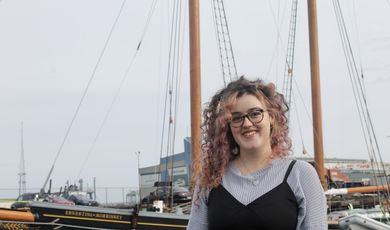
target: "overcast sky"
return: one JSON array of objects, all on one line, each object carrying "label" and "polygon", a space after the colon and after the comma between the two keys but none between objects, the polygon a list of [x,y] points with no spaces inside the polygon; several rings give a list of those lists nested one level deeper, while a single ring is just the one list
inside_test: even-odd
[{"label": "overcast sky", "polygon": [[[95,176],[99,186],[137,186],[137,159],[135,152],[140,151],[140,166],[144,167],[157,164],[159,160],[162,138],[163,117],[169,49],[169,32],[174,1],[157,1],[149,25],[145,31],[148,13],[153,5],[151,0],[127,0],[99,64],[98,60],[122,4],[120,0],[49,1],[45,0],[1,0],[0,8],[0,188],[17,188],[21,148],[21,121],[24,125],[24,146],[27,187],[38,188],[42,186],[59,149],[90,78],[94,77],[59,156],[52,176],[54,188],[63,186],[67,180],[73,182],[79,180],[78,175],[90,184]],[[320,61],[325,157],[335,157],[364,159],[368,158],[342,48],[332,2],[319,0],[318,9]],[[363,68],[369,109],[383,159],[390,162],[390,89],[390,2],[385,0],[348,0],[341,3],[351,42],[358,66]],[[276,83],[281,90],[290,13],[290,1],[225,0],[226,11],[238,73],[253,78],[259,77]],[[313,157],[311,118],[311,106],[306,1],[299,1],[298,8],[295,63],[295,87],[302,94],[302,101],[296,92],[296,101],[291,113],[291,136],[293,140],[295,156],[302,156],[302,142],[309,153]],[[210,1],[201,0],[202,92],[203,103],[207,102],[212,94],[223,85]],[[181,88],[173,93],[179,95],[178,114],[174,119],[176,123],[175,152],[183,151],[183,138],[190,135],[187,4],[181,3],[184,29],[181,69]],[[125,78],[120,92],[94,145],[94,141],[121,82]],[[143,36],[142,44],[134,60],[135,49]],[[126,76],[126,68],[133,59],[133,63]],[[93,149],[90,153],[87,163],[83,164],[93,144]]]}]

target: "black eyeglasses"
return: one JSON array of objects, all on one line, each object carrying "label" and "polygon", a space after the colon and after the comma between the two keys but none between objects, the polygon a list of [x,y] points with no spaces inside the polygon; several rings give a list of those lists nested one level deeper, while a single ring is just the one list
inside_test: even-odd
[{"label": "black eyeglasses", "polygon": [[249,121],[252,122],[253,125],[260,123],[263,119],[265,110],[264,110],[260,108],[254,108],[245,114],[239,113],[233,113],[231,118],[230,125],[235,128],[239,128],[243,125],[245,118],[248,118]]}]

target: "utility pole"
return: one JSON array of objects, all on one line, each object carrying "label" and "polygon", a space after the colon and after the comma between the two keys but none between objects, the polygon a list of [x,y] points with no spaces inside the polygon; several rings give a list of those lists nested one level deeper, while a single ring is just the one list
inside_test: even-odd
[{"label": "utility pole", "polygon": [[96,200],[96,177],[94,177],[93,180],[93,186],[94,196],[94,200]]},{"label": "utility pole", "polygon": [[141,177],[140,172],[140,164],[139,159],[140,155],[140,151],[136,151],[135,153],[137,157],[137,161],[138,175],[138,180],[139,190],[138,192],[139,196],[138,194],[139,198],[139,204],[141,204],[141,186],[140,175]]}]

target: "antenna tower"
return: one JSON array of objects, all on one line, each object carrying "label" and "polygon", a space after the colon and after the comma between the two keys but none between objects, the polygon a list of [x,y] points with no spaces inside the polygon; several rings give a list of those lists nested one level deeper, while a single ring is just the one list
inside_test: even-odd
[{"label": "antenna tower", "polygon": [[19,174],[19,195],[20,195],[26,192],[26,176],[25,167],[24,150],[23,133],[23,122],[21,122],[21,151],[20,166],[18,176]]}]

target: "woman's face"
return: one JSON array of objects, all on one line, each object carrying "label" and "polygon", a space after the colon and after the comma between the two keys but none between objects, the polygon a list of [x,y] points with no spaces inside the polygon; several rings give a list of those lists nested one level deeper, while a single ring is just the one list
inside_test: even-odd
[{"label": "woman's face", "polygon": [[[249,94],[245,94],[237,99],[235,104],[232,107],[232,121],[230,122],[230,126],[232,133],[233,137],[239,146],[240,148],[240,152],[269,151],[271,150],[270,123],[270,117],[265,104],[260,101],[256,96]],[[265,112],[261,112],[262,109]]]}]

